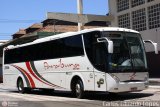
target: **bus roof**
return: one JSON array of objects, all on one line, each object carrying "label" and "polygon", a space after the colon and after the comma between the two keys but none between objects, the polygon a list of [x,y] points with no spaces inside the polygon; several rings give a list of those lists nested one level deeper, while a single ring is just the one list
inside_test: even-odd
[{"label": "bus roof", "polygon": [[19,48],[17,47],[22,47],[30,45],[37,44],[39,43],[48,41],[57,39],[62,38],[68,37],[71,36],[85,33],[95,31],[116,31],[125,32],[140,33],[136,31],[135,30],[123,28],[115,27],[101,27],[103,28],[98,28],[86,29],[76,32],[71,32],[63,33],[51,36],[38,39],[32,42],[27,43],[19,45],[14,45],[16,46],[12,45],[7,46],[8,49]]}]

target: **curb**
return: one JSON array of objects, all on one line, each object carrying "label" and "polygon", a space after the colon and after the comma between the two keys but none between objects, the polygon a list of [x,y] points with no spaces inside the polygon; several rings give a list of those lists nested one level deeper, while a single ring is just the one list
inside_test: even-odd
[{"label": "curb", "polygon": [[150,79],[149,80],[149,84],[150,86],[154,86],[157,87],[158,86],[159,88],[160,84],[160,79],[158,78],[152,78]]},{"label": "curb", "polygon": [[156,89],[160,89],[160,85],[158,86],[153,85],[149,85],[149,88]]},{"label": "curb", "polygon": [[16,88],[15,87],[7,86],[6,86],[2,83],[0,83],[0,89],[3,90],[16,90]]}]

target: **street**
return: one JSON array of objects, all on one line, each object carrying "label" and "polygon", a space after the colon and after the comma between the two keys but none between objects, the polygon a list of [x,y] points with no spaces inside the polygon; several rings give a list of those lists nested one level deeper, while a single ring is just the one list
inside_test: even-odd
[{"label": "street", "polygon": [[141,106],[150,107],[148,106],[155,107],[159,107],[160,105],[160,89],[158,88],[150,88],[146,90],[140,92],[130,93],[123,93],[116,95],[108,95],[105,93],[88,93],[85,97],[84,99],[79,99],[75,98],[68,92],[64,92],[56,91],[52,93],[45,93],[42,91],[38,91],[38,90],[23,94],[18,93],[16,89],[6,88],[5,89],[3,85],[0,85],[0,107],[35,107],[33,106],[42,107],[67,107],[103,107],[112,106],[110,107],[120,106],[124,107],[124,106],[128,107],[129,106]]}]

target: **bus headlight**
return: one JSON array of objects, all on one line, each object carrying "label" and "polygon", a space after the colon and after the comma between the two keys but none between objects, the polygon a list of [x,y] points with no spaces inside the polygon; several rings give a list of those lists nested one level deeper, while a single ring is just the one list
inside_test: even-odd
[{"label": "bus headlight", "polygon": [[149,80],[149,74],[147,73],[144,79],[145,82],[148,82]]},{"label": "bus headlight", "polygon": [[149,84],[149,74],[147,73],[144,79],[144,82],[146,83],[144,83],[146,88],[148,88]]},{"label": "bus headlight", "polygon": [[116,76],[114,74],[110,74],[110,75],[118,84],[120,81],[120,79]]}]

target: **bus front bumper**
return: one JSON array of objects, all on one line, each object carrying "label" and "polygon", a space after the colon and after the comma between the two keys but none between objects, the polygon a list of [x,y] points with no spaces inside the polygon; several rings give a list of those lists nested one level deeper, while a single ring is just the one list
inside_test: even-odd
[{"label": "bus front bumper", "polygon": [[148,88],[148,82],[132,82],[128,83],[124,82],[119,82],[121,83],[118,83],[115,85],[107,89],[109,93],[110,92],[116,93],[123,92],[133,92],[140,91],[144,90]]}]

